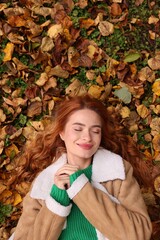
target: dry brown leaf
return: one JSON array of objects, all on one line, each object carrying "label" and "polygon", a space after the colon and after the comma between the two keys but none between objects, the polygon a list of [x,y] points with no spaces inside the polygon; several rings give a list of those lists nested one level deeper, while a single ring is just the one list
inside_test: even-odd
[{"label": "dry brown leaf", "polygon": [[54,100],[50,100],[49,102],[48,100],[48,107],[49,115],[51,116],[52,115],[52,111],[53,111],[55,105],[55,101]]},{"label": "dry brown leaf", "polygon": [[153,136],[159,133],[160,133],[160,117],[156,117],[154,118],[153,118],[150,124],[151,132],[151,133]]},{"label": "dry brown leaf", "polygon": [[27,23],[26,25],[26,20],[23,15],[20,16],[16,15],[18,16],[14,15],[10,15],[9,17],[8,15],[8,23],[13,27],[26,27]]},{"label": "dry brown leaf", "polygon": [[[13,98],[13,100],[14,106],[18,107],[19,106],[25,106],[27,102],[27,99],[25,99],[18,97],[20,98]],[[20,109],[20,111],[21,111],[21,110]]]},{"label": "dry brown leaf", "polygon": [[153,147],[155,151],[159,151],[160,153],[160,134],[156,134],[155,136],[154,134],[154,137],[152,141]]},{"label": "dry brown leaf", "polygon": [[12,33],[9,33],[7,37],[10,41],[11,43],[16,44],[22,44],[24,41],[24,37],[16,33],[10,32]]},{"label": "dry brown leaf", "polygon": [[18,71],[24,70],[28,68],[28,66],[24,65],[21,61],[14,57],[13,57],[12,61],[13,59],[13,61],[16,65],[16,67]]},{"label": "dry brown leaf", "polygon": [[32,10],[35,14],[44,16],[45,18],[49,15],[51,14],[52,9],[48,7],[37,6],[33,6],[32,9]]},{"label": "dry brown leaf", "polygon": [[137,111],[140,117],[144,119],[148,116],[150,112],[149,111],[147,107],[144,105],[142,104],[137,107]]},{"label": "dry brown leaf", "polygon": [[111,8],[111,14],[114,16],[120,16],[122,14],[122,10],[119,4],[117,3],[112,3]]},{"label": "dry brown leaf", "polygon": [[102,75],[98,75],[96,78],[96,82],[101,86],[105,85],[104,84],[104,82],[101,76]]},{"label": "dry brown leaf", "polygon": [[86,92],[87,94],[87,91],[85,87],[86,86],[83,86],[81,82],[77,79],[76,79],[66,88],[65,93],[66,91],[66,95],[73,96],[79,95],[80,96],[85,94]]},{"label": "dry brown leaf", "polygon": [[41,114],[42,110],[42,102],[36,101],[34,102],[33,102],[29,105],[31,106],[28,106],[27,112],[27,116],[30,117],[36,116]]},{"label": "dry brown leaf", "polygon": [[22,128],[19,129],[8,138],[11,140],[12,140],[18,137],[22,134]]},{"label": "dry brown leaf", "polygon": [[112,2],[117,3],[122,3],[123,0],[112,0]]},{"label": "dry brown leaf", "polygon": [[24,127],[22,131],[22,135],[27,139],[30,140],[28,139],[32,139],[32,138],[35,134],[36,131],[35,130],[32,126],[27,126],[25,127]]},{"label": "dry brown leaf", "polygon": [[44,129],[43,123],[40,121],[30,121],[31,126],[34,127],[35,130],[38,131],[43,131]]},{"label": "dry brown leaf", "polygon": [[61,66],[59,65],[56,66],[50,70],[49,74],[52,76],[52,75],[55,76],[63,78],[65,78],[65,79],[69,77],[69,75],[68,71],[63,70]]},{"label": "dry brown leaf", "polygon": [[2,11],[9,6],[5,3],[0,3],[0,11]]},{"label": "dry brown leaf", "polygon": [[89,45],[88,48],[87,56],[92,59],[96,58],[95,57],[95,53],[97,53],[97,48],[95,46],[91,45]]},{"label": "dry brown leaf", "polygon": [[87,78],[92,81],[93,80],[96,78],[96,74],[94,70],[87,70],[86,75]]},{"label": "dry brown leaf", "polygon": [[159,192],[160,194],[160,176],[156,177],[156,179],[154,181],[154,187],[158,194]]},{"label": "dry brown leaf", "polygon": [[100,32],[102,35],[103,36],[107,36],[111,35],[114,31],[114,25],[111,23],[107,21],[101,21],[98,26],[98,28]]},{"label": "dry brown leaf", "polygon": [[52,77],[50,77],[43,87],[45,91],[47,91],[51,88],[53,88],[57,87],[57,82],[56,78]]},{"label": "dry brown leaf", "polygon": [[108,58],[107,62],[106,75],[106,76],[109,80],[111,76],[112,77],[115,78],[115,77],[117,73],[117,68],[119,64],[119,61],[116,60],[111,58]]},{"label": "dry brown leaf", "polygon": [[143,82],[147,81],[152,82],[156,81],[155,80],[155,72],[152,70],[147,66],[147,67],[142,68],[138,73],[138,78]]},{"label": "dry brown leaf", "polygon": [[150,24],[154,24],[158,23],[159,19],[160,18],[158,18],[153,15],[151,15],[148,19],[148,23]]},{"label": "dry brown leaf", "polygon": [[42,85],[43,87],[48,80],[48,76],[47,73],[43,72],[44,73],[41,73],[40,77],[36,82],[37,85],[41,87]]},{"label": "dry brown leaf", "polygon": [[144,1],[145,0],[136,0],[135,3],[136,6],[140,6]]},{"label": "dry brown leaf", "polygon": [[0,194],[2,194],[2,192],[6,189],[6,185],[5,185],[1,183],[0,184]]},{"label": "dry brown leaf", "polygon": [[2,154],[4,147],[4,141],[2,140],[0,140],[0,154]]},{"label": "dry brown leaf", "polygon": [[6,136],[7,132],[6,134],[6,130],[7,126],[3,126],[5,127],[0,128],[0,139],[3,139],[4,140]]},{"label": "dry brown leaf", "polygon": [[69,63],[71,67],[79,67],[79,61],[80,55],[77,50],[78,49],[76,49],[73,47],[69,47],[68,52],[68,63]]},{"label": "dry brown leaf", "polygon": [[149,67],[153,70],[160,70],[160,53],[158,56],[158,54],[154,57],[149,59],[148,62]]},{"label": "dry brown leaf", "polygon": [[51,51],[53,48],[54,47],[54,43],[52,39],[51,38],[46,36],[46,38],[45,36],[42,40],[41,47],[42,51],[47,52]]},{"label": "dry brown leaf", "polygon": [[19,150],[15,144],[11,144],[10,146],[5,148],[5,153],[7,157],[12,158],[18,154],[19,152]]},{"label": "dry brown leaf", "polygon": [[102,20],[103,22],[103,13],[98,13],[96,18],[95,21],[95,26],[97,26]]},{"label": "dry brown leaf", "polygon": [[160,104],[156,105],[152,105],[151,103],[150,108],[155,114],[160,115]]},{"label": "dry brown leaf", "polygon": [[59,35],[57,34],[62,34],[63,32],[63,28],[61,24],[54,24],[56,25],[52,25],[49,29],[48,31],[48,35],[50,38],[54,38],[54,39]]},{"label": "dry brown leaf", "polygon": [[3,111],[4,110],[0,109],[0,126],[1,124],[1,123],[5,121],[6,120],[6,116]]},{"label": "dry brown leaf", "polygon": [[78,5],[81,9],[85,9],[83,8],[87,7],[88,3],[88,0],[79,0],[77,4],[77,7]]}]

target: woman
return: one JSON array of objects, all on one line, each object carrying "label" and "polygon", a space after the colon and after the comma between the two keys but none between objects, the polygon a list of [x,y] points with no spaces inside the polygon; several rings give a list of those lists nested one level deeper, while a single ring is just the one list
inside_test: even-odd
[{"label": "woman", "polygon": [[24,157],[26,160],[27,169],[32,169],[36,172],[40,171],[40,168],[46,168],[35,178],[30,191],[24,199],[23,204],[23,211],[15,231],[11,238],[15,240],[64,240],[73,240],[77,239],[82,240],[106,239],[113,240],[149,240],[151,235],[151,223],[143,200],[141,195],[139,186],[133,176],[133,171],[131,165],[127,160],[136,156],[135,148],[128,140],[111,116],[109,116],[106,108],[101,102],[88,96],[76,97],[64,101],[58,108],[53,122],[44,132],[39,134],[33,142],[26,146]]}]

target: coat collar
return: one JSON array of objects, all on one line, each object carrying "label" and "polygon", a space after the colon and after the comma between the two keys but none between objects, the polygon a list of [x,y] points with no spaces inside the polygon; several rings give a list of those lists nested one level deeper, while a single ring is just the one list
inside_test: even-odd
[{"label": "coat collar", "polygon": [[[92,176],[91,180],[94,182],[104,182],[113,180],[118,179],[124,180],[125,178],[125,171],[123,163],[122,157],[103,148],[99,148],[93,158],[92,171]],[[31,193],[32,198],[36,198],[45,199],[46,194],[49,194],[52,186],[54,183],[54,175],[60,167],[62,167],[66,162],[67,164],[67,159],[66,154],[63,154],[57,161],[42,171],[35,180],[33,186]]]}]

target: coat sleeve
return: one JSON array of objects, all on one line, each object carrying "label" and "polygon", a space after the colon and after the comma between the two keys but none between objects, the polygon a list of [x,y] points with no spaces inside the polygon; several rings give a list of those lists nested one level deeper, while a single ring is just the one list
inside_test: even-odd
[{"label": "coat sleeve", "polygon": [[[52,240],[57,240],[61,232],[65,222],[66,217],[69,213],[69,210],[64,210],[62,215],[61,207],[62,208],[67,209],[67,207],[61,206],[59,208],[61,216],[54,212],[54,199],[46,200],[48,201],[35,199],[31,197],[29,192],[24,199],[23,202],[23,211],[18,223],[12,239],[15,240],[45,240],[43,239]],[[66,212],[64,215],[64,211]],[[53,207],[52,205],[53,202]]]},{"label": "coat sleeve", "polygon": [[[151,236],[152,227],[151,222],[148,215],[146,207],[141,194],[140,189],[138,184],[133,176],[133,170],[131,166],[127,161],[123,164],[125,165],[126,179],[124,180],[119,180],[109,181],[102,184],[109,194],[107,194],[103,191],[92,186],[92,184],[87,181],[85,175],[79,177],[74,183],[68,191],[70,197],[79,208],[92,225],[108,239],[111,240],[122,240],[126,239],[131,240],[149,240]],[[118,201],[113,201],[116,199]]]}]

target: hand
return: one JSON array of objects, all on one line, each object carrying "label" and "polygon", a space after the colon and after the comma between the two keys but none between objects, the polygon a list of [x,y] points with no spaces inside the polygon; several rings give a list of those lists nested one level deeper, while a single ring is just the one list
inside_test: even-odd
[{"label": "hand", "polygon": [[62,166],[56,173],[54,179],[55,184],[58,188],[63,189],[68,189],[70,186],[70,181],[69,176],[73,174],[74,173],[79,170],[79,166],[75,165],[66,164]]}]

